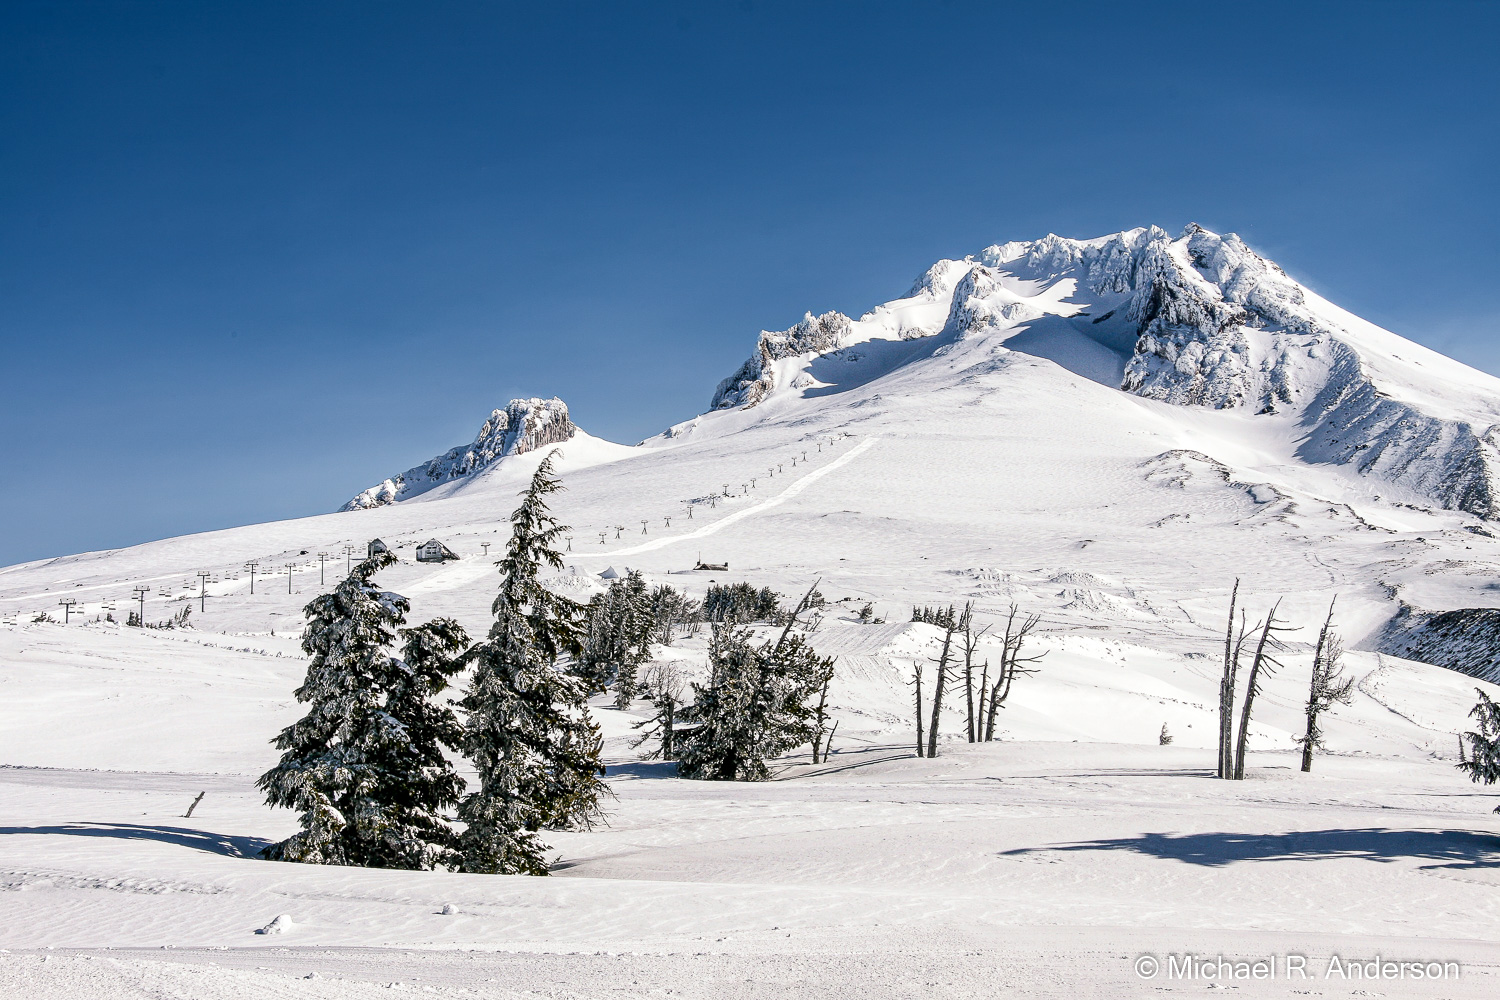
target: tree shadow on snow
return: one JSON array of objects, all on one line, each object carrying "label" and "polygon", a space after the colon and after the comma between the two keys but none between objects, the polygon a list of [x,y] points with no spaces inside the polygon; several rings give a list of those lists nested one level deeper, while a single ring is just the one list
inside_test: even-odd
[{"label": "tree shadow on snow", "polygon": [[1323,860],[1349,857],[1388,863],[1405,858],[1435,861],[1440,863],[1419,866],[1424,869],[1455,869],[1500,868],[1500,836],[1462,831],[1415,831],[1369,828],[1320,830],[1261,835],[1222,833],[1184,834],[1145,834],[1139,837],[1111,839],[1043,848],[1027,848],[1002,852],[1002,856],[1045,852],[1123,850],[1210,867],[1220,867],[1243,861]]},{"label": "tree shadow on snow", "polygon": [[20,827],[0,827],[0,835],[57,835],[112,838],[134,840],[152,840],[230,857],[254,857],[271,842],[260,838],[225,835],[187,828],[109,823],[72,823],[50,826]]},{"label": "tree shadow on snow", "polygon": [[621,763],[611,763],[607,765],[606,773],[609,778],[625,777],[642,779],[647,778],[676,778],[676,763],[659,761],[634,761]]}]

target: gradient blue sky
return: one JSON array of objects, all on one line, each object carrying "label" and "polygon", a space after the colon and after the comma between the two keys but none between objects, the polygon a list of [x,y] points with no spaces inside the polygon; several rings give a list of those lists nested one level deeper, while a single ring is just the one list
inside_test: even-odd
[{"label": "gradient blue sky", "polygon": [[748,355],[760,328],[783,328],[809,309],[855,312],[901,293],[932,260],[1049,232],[1086,237],[1150,223],[1233,231],[1346,308],[1479,367],[1500,373],[1497,212],[1500,5],[1492,3],[721,3],[79,3],[6,1],[0,21],[0,564],[198,530],[331,510],[361,488],[471,437],[490,409],[517,395],[561,395],[587,431],[631,443],[702,410],[716,382]]}]

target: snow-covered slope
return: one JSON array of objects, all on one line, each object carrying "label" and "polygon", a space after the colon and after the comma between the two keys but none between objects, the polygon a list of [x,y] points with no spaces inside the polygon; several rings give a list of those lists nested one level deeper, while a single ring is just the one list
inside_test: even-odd
[{"label": "snow-covered slope", "polygon": [[458,446],[428,461],[364,490],[339,509],[346,511],[371,508],[416,497],[442,484],[472,476],[511,456],[521,455],[549,444],[561,443],[572,439],[579,431],[570,420],[566,404],[559,398],[512,399],[504,409],[496,409],[484,423],[471,444]]},{"label": "snow-covered slope", "polygon": [[[817,995],[810,982],[879,995],[992,995],[999,981],[1040,996],[1103,998],[1141,995],[1130,956],[1171,951],[1462,958],[1467,979],[1432,995],[1489,997],[1500,974],[1491,795],[1453,769],[1477,679],[1386,654],[1387,623],[1402,610],[1500,607],[1500,546],[1482,504],[1449,503],[1445,488],[1489,474],[1462,458],[1493,412],[1494,381],[1361,323],[1294,285],[1229,238],[1136,231],[1098,240],[1010,244],[930,268],[908,295],[853,320],[831,313],[768,336],[711,409],[634,448],[586,436],[513,448],[517,418],[391,484],[392,503],[0,568],[0,883],[0,979],[31,995],[105,995],[122,978],[140,994],[366,996],[370,980],[457,998],[481,989],[701,996]],[[596,704],[616,795],[605,826],[546,835],[561,862],[553,879],[318,868],[253,861],[256,847],[289,834],[296,817],[266,808],[252,781],[277,758],[269,738],[299,715],[301,609],[377,536],[400,558],[378,581],[411,601],[413,621],[443,615],[484,633],[516,495],[543,456],[560,454],[566,568],[548,584],[585,599],[606,567],[631,567],[700,597],[711,581],[745,580],[795,594],[815,580],[830,602],[813,644],[835,660],[836,753],[823,767],[791,759],[784,780],[757,786],[677,781],[632,745],[641,711]],[[1040,673],[1016,683],[993,745],[964,743],[964,699],[945,701],[942,756],[920,761],[909,754],[912,667],[934,655],[934,628],[908,622],[912,604],[971,602],[982,624],[1001,622],[1011,605],[1042,616]],[[1223,617],[1236,579],[1243,607],[1302,626],[1256,701],[1247,782],[1211,780]],[[1329,749],[1309,776],[1295,770],[1313,639],[1334,595],[1356,694],[1321,719]],[[701,678],[705,635],[653,651]],[[192,607],[191,629],[134,629],[119,624],[136,607],[153,623]],[[412,547],[435,536],[464,559],[417,564]],[[67,946],[130,946],[157,951],[65,953]],[[869,600],[884,624],[858,624],[853,611]],[[316,946],[360,946],[339,959]],[[992,635],[977,657],[998,659]]]},{"label": "snow-covered slope", "polygon": [[1100,383],[1173,404],[1296,416],[1290,431],[1302,462],[1341,464],[1446,506],[1492,519],[1499,517],[1500,381],[1360,320],[1310,292],[1231,234],[1223,237],[1190,225],[1176,240],[1154,226],[1087,241],[1056,237],[995,245],[961,261],[944,260],[933,266],[904,297],[873,309],[856,321],[836,312],[807,318],[784,332],[762,332],[755,355],[719,386],[712,407],[757,405],[776,389],[809,377],[787,362],[811,355],[827,355],[866,341],[941,336],[998,339],[1011,349],[1046,357]]}]

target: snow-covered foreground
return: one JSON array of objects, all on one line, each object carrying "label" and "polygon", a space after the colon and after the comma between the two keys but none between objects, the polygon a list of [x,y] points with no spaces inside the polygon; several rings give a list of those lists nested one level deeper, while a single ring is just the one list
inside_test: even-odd
[{"label": "snow-covered foreground", "polygon": [[[1206,685],[1213,667],[1123,644],[1088,657],[1053,639],[1057,669],[1029,679],[1032,709],[1010,720],[1013,739],[983,746],[949,741],[938,760],[917,760],[896,735],[852,714],[828,765],[792,760],[779,781],[762,784],[690,783],[634,758],[628,715],[601,706],[617,800],[594,832],[549,835],[560,864],[547,879],[325,868],[255,861],[257,848],[292,831],[291,814],[265,809],[252,781],[275,757],[265,739],[297,713],[288,696],[303,663],[198,631],[149,632],[72,624],[0,630],[5,676],[0,858],[0,996],[352,997],[393,990],[444,996],[1125,996],[1202,991],[1207,981],[1138,977],[1139,955],[1307,956],[1316,981],[1239,982],[1241,995],[1491,996],[1500,983],[1500,852],[1489,790],[1473,787],[1451,766],[1471,680],[1426,665],[1356,654],[1361,693],[1329,722],[1332,753],[1303,775],[1287,742],[1266,738],[1243,783],[1217,781],[1176,696]],[[1461,962],[1462,979],[1430,983],[1322,979],[1329,960],[1375,957]],[[819,635],[832,651],[921,641],[922,627],[828,623]],[[1143,701],[1185,737],[1170,746],[1118,741]],[[882,679],[867,665],[847,679],[841,700],[879,706]],[[1096,729],[1095,740],[1060,739],[1052,729],[1071,688],[1075,724]],[[1265,726],[1292,725],[1295,700],[1268,698]],[[693,639],[673,649],[691,659]]]}]

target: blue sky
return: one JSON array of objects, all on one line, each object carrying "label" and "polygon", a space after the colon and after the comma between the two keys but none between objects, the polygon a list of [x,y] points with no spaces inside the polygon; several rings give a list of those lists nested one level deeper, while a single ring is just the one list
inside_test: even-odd
[{"label": "blue sky", "polygon": [[1478,367],[1500,373],[1497,206],[1500,3],[724,3],[82,3],[10,1],[0,6],[0,435],[0,564],[332,509],[363,487],[471,437],[490,409],[517,395],[561,395],[589,432],[631,443],[699,411],[765,328],[784,328],[808,310],[857,312],[900,293],[932,260],[1049,232],[1088,237],[1148,223],[1234,231],[1340,305]]}]

